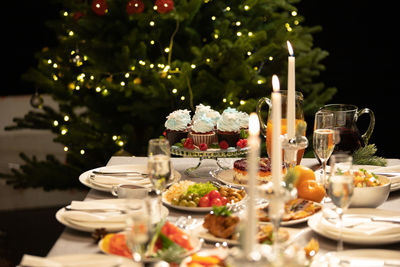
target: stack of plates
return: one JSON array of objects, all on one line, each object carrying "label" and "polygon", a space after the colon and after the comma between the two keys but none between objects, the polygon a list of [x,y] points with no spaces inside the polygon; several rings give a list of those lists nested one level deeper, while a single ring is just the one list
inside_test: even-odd
[{"label": "stack of plates", "polygon": [[[143,186],[148,188],[152,188],[152,184],[150,180],[147,176],[147,165],[143,164],[131,164],[127,165],[115,165],[102,167],[93,169],[85,172],[80,175],[79,179],[81,183],[93,189],[106,192],[111,192],[112,186],[120,184],[130,184]],[[175,181],[179,180],[181,176],[178,172],[174,170],[172,180]]]},{"label": "stack of plates", "polygon": [[[73,201],[70,203],[72,204],[58,210],[55,216],[58,221],[62,224],[73,229],[88,232],[92,232],[97,229],[104,228],[110,232],[115,232],[124,230],[126,226],[126,213],[127,205],[129,205],[129,214],[135,213],[139,214],[144,211],[144,201],[139,199],[135,200],[129,200],[137,203],[137,208],[134,208],[131,202],[127,203],[128,200],[127,199],[103,199],[105,200],[81,201]],[[168,215],[168,210],[166,207],[162,207],[161,219],[158,213],[151,217],[153,223],[157,223]],[[155,201],[151,204],[155,205]],[[154,208],[153,210],[158,210]]]},{"label": "stack of plates", "polygon": [[[400,212],[377,209],[350,209],[343,215],[343,241],[348,243],[359,244],[368,244],[373,245],[394,243],[400,241],[400,223],[373,221],[372,218],[385,218],[400,219]],[[340,234],[337,222],[337,218],[327,218],[328,216],[323,213],[320,213],[315,215],[308,220],[308,224],[310,228],[319,234],[328,238],[337,240]]]}]

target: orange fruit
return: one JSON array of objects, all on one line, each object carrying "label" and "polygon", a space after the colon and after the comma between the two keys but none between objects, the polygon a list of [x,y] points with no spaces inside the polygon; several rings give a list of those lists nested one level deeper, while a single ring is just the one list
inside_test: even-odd
[{"label": "orange fruit", "polygon": [[325,196],[326,192],[323,186],[315,181],[316,180],[306,180],[297,185],[297,189],[298,197],[316,202],[321,202]]},{"label": "orange fruit", "polygon": [[316,180],[316,177],[314,172],[311,168],[301,165],[297,165],[294,167],[294,171],[297,177],[297,179],[294,184],[295,188],[296,187],[302,183],[303,181],[312,180]]}]

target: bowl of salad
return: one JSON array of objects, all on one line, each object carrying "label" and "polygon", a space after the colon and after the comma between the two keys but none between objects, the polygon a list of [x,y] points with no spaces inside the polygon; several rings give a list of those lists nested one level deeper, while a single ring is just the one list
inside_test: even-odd
[{"label": "bowl of salad", "polygon": [[385,202],[389,196],[391,183],[389,178],[385,176],[375,174],[364,169],[350,171],[354,179],[354,191],[350,206],[352,208],[375,208],[379,206]]}]

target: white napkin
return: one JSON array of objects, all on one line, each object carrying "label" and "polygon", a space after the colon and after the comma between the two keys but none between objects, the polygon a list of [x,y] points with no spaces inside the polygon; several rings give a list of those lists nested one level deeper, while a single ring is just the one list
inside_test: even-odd
[{"label": "white napkin", "polygon": [[126,214],[122,214],[118,212],[96,212],[96,213],[80,211],[68,211],[64,213],[63,214],[64,219],[69,220],[80,222],[96,222],[117,223],[124,223],[126,219]]},{"label": "white napkin", "polygon": [[39,267],[62,267],[62,264],[56,262],[49,259],[37,256],[30,255],[26,254],[24,254],[21,260],[20,265],[24,266]]},{"label": "white napkin", "polygon": [[114,201],[115,204],[102,202],[100,201],[76,201],[72,200],[70,206],[69,206],[72,210],[76,209],[81,210],[89,210],[87,211],[94,210],[123,210],[125,207],[125,200],[123,201]]},{"label": "white napkin", "polygon": [[[400,172],[400,165],[393,165],[395,166],[381,167],[377,168],[372,170],[372,172]],[[400,176],[391,176],[393,177],[388,177],[391,181],[392,185],[394,183],[400,183]]]},{"label": "white napkin", "polygon": [[[343,215],[343,224],[344,226],[342,232],[344,235],[348,235],[350,236],[354,235],[371,236],[378,236],[385,235],[396,234],[400,233],[400,224],[391,223],[385,222],[372,222],[368,217],[356,216],[349,216]],[[336,225],[337,220],[332,220],[321,217],[320,224],[321,228],[326,230],[330,232],[339,233],[338,223]],[[349,226],[355,226],[350,228]]]},{"label": "white napkin", "polygon": [[91,174],[93,175],[89,178],[89,181],[95,184],[102,186],[110,187],[114,185],[123,184],[129,184],[147,186],[151,186],[151,182],[148,178],[138,179],[130,179],[126,177],[122,178],[118,177],[99,175],[95,175]]}]

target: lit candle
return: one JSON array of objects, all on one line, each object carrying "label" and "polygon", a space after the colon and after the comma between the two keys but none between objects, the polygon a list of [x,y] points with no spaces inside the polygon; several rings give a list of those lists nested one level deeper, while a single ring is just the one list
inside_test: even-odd
[{"label": "lit candle", "polygon": [[287,106],[287,130],[288,138],[291,139],[295,137],[295,59],[293,49],[289,41],[287,41],[287,45],[289,53],[288,62],[288,83]]},{"label": "lit candle", "polygon": [[277,192],[281,182],[282,160],[282,148],[280,136],[281,134],[281,95],[279,91],[280,89],[280,85],[278,77],[275,75],[273,75],[272,80],[273,91],[271,96],[272,100],[272,142],[271,147],[272,145],[271,167],[272,179],[275,193]]},{"label": "lit candle", "polygon": [[249,150],[247,158],[248,177],[248,195],[249,197],[247,207],[247,217],[248,223],[245,232],[245,242],[244,249],[245,255],[249,255],[250,253],[254,251],[254,247],[256,243],[257,225],[256,226],[257,221],[255,204],[256,194],[256,178],[259,168],[260,142],[259,134],[260,128],[258,117],[256,113],[251,113],[249,119],[249,133],[248,142]]}]

